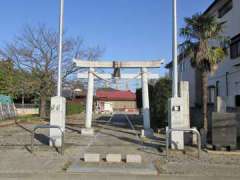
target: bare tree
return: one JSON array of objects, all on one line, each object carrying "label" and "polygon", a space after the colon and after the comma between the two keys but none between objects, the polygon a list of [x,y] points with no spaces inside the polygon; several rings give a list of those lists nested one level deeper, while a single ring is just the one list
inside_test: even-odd
[{"label": "bare tree", "polygon": [[[0,54],[3,58],[7,59],[11,59],[14,63],[15,67],[22,71],[29,72],[34,83],[34,87],[35,91],[39,96],[40,100],[40,117],[46,117],[46,104],[48,98],[55,94],[56,80],[57,75],[58,41],[58,33],[52,30],[44,25],[39,25],[35,27],[31,26],[27,26],[24,28],[22,33],[15,37],[13,41],[6,44],[4,48],[0,50]],[[93,48],[84,48],[83,40],[76,38],[70,38],[65,36],[63,44],[63,59],[62,61],[63,73],[62,77],[64,82],[71,74],[78,71],[78,69],[73,63],[72,58],[82,58],[91,60],[96,59],[101,55],[102,51],[99,47]]]}]

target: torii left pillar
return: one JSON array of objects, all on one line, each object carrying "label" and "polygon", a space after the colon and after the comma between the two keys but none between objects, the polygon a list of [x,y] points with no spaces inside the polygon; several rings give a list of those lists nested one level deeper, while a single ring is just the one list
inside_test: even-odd
[{"label": "torii left pillar", "polygon": [[143,124],[144,128],[141,132],[141,136],[144,137],[154,136],[153,135],[153,131],[150,126],[150,112],[149,99],[148,82],[148,75],[147,68],[143,68],[141,69],[142,79],[142,93],[143,115]]},{"label": "torii left pillar", "polygon": [[89,68],[88,75],[88,86],[87,97],[86,110],[85,127],[86,128],[81,129],[81,134],[86,135],[93,135],[94,133],[94,129],[92,127],[92,120],[93,104],[94,88],[94,68]]}]

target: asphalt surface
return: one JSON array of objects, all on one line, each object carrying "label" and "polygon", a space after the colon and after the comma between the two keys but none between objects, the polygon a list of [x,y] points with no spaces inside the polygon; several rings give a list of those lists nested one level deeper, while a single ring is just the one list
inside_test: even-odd
[{"label": "asphalt surface", "polygon": [[89,174],[56,174],[58,173],[52,174],[38,174],[34,173],[36,174],[10,174],[3,175],[5,174],[0,174],[0,179],[3,180],[239,180],[239,177],[217,176],[196,176],[176,175],[170,175],[150,176],[142,176],[112,175]]}]

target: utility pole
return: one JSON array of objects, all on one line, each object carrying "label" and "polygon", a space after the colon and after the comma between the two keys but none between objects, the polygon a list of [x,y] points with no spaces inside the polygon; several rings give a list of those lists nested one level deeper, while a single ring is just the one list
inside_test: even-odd
[{"label": "utility pole", "polygon": [[59,51],[58,68],[58,75],[57,92],[57,96],[61,96],[62,82],[62,66],[61,68],[62,62],[62,56],[63,36],[63,32],[64,10],[64,0],[60,0],[60,9],[59,26]]},{"label": "utility pole", "polygon": [[129,81],[126,81],[125,84],[125,89],[128,90],[129,90]]},{"label": "utility pole", "polygon": [[177,0],[172,0],[173,4],[173,43],[172,53],[173,61],[173,67],[172,84],[172,97],[178,97],[178,54],[177,34],[178,36],[177,31]]}]

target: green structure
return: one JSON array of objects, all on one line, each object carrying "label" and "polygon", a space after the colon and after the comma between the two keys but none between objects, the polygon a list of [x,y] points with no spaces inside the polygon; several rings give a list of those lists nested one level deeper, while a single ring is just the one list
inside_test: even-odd
[{"label": "green structure", "polygon": [[16,109],[12,99],[10,96],[0,95],[0,120],[9,119],[16,117]]},{"label": "green structure", "polygon": [[0,103],[3,104],[13,104],[13,100],[12,99],[10,96],[0,95]]}]

